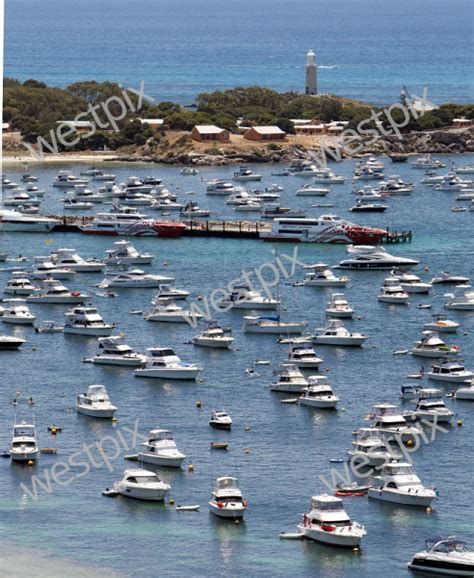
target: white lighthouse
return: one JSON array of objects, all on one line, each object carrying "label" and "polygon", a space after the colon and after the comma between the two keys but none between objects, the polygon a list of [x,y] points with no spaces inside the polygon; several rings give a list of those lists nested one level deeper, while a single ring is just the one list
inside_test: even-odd
[{"label": "white lighthouse", "polygon": [[317,95],[317,66],[315,62],[315,54],[313,50],[309,50],[307,54],[306,69],[306,88],[305,92],[309,95]]}]

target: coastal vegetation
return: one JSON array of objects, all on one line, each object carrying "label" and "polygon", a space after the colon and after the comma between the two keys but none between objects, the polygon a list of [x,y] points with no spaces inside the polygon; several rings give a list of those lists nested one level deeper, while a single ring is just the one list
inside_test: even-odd
[{"label": "coastal vegetation", "polygon": [[[117,150],[124,147],[163,144],[164,138],[162,131],[154,130],[145,123],[140,122],[139,118],[162,118],[167,129],[188,132],[195,124],[215,124],[236,133],[238,120],[244,127],[254,124],[275,124],[289,134],[295,132],[291,118],[310,119],[318,122],[347,121],[349,128],[354,128],[362,121],[381,109],[365,103],[330,95],[310,96],[292,92],[280,93],[264,87],[253,86],[199,94],[193,107],[184,107],[174,102],[160,102],[156,104],[143,101],[140,110],[130,111],[117,123],[119,131],[98,129],[93,135],[82,138],[69,150]],[[52,87],[36,80],[19,81],[7,78],[4,82],[4,122],[8,122],[13,130],[20,131],[25,142],[34,143],[40,136],[47,140],[60,120],[73,120],[80,114],[83,121],[89,119],[84,114],[90,105],[98,105],[113,97],[120,97],[123,90],[117,83],[88,81],[75,83],[65,88]],[[403,131],[409,132],[440,128],[451,125],[453,118],[461,116],[474,120],[474,104],[462,105],[448,103],[417,118],[412,118]],[[395,109],[392,114],[395,120],[404,113]],[[130,94],[136,106],[138,97]]]}]

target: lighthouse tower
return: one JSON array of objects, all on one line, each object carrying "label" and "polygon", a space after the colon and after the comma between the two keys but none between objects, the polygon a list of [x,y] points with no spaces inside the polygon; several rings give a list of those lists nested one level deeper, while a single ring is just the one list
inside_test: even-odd
[{"label": "lighthouse tower", "polygon": [[309,50],[307,54],[306,69],[306,88],[305,92],[309,95],[317,95],[317,66],[315,62],[315,54],[313,50]]}]

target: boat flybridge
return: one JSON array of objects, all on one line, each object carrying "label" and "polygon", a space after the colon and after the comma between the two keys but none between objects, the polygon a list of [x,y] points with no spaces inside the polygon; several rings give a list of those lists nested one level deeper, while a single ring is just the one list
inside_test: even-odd
[{"label": "boat flybridge", "polygon": [[99,353],[90,360],[95,364],[114,365],[138,367],[144,364],[146,360],[145,356],[135,352],[126,342],[125,336],[121,335],[99,338]]},{"label": "boat flybridge", "polygon": [[37,445],[35,424],[24,421],[20,423],[14,421],[12,440],[9,453],[12,461],[21,462],[27,462],[36,460],[39,451]]},{"label": "boat flybridge", "polygon": [[67,248],[60,248],[52,253],[52,260],[55,265],[65,266],[78,272],[100,272],[105,268],[105,263],[97,259],[85,259],[80,256],[75,249]]},{"label": "boat flybridge", "polygon": [[331,270],[327,264],[323,263],[316,263],[316,264],[303,267],[313,272],[306,273],[303,281],[305,286],[324,287],[345,287],[350,279],[346,276],[336,276]]},{"label": "boat flybridge", "polygon": [[113,248],[106,250],[107,256],[106,261],[107,265],[150,265],[154,258],[153,253],[141,253],[134,247],[130,241],[122,240],[114,243]]},{"label": "boat flybridge", "polygon": [[362,346],[367,338],[367,335],[359,333],[352,333],[346,328],[341,320],[337,319],[330,319],[326,327],[317,329],[315,335],[312,339],[313,343],[321,345],[348,346]]},{"label": "boat flybridge", "polygon": [[41,288],[37,289],[25,299],[28,303],[49,304],[82,304],[88,297],[88,295],[78,290],[70,290],[59,281],[52,278],[43,278]]},{"label": "boat flybridge", "polygon": [[426,550],[416,553],[407,566],[412,570],[432,574],[452,576],[474,576],[474,552],[468,548],[466,542],[457,539],[454,535],[445,539],[438,537],[432,539],[426,540]]},{"label": "boat flybridge", "polygon": [[311,509],[309,513],[304,515],[302,521],[298,526],[298,531],[305,538],[333,546],[346,547],[357,547],[362,539],[367,533],[364,527],[358,523],[351,520],[344,509],[342,500],[336,497],[323,494],[311,497]]},{"label": "boat flybridge", "polygon": [[323,359],[319,357],[309,343],[302,343],[304,344],[295,345],[291,348],[288,354],[288,362],[293,364],[300,368],[309,368],[318,370],[320,365],[323,361]]},{"label": "boat flybridge", "polygon": [[113,418],[118,408],[111,404],[105,385],[90,385],[86,393],[78,395],[77,398],[76,408],[77,412],[90,417],[103,418],[108,419]]},{"label": "boat flybridge", "polygon": [[396,267],[402,267],[409,268],[419,264],[419,261],[407,258],[391,255],[381,247],[365,245],[356,246],[350,245],[346,251],[350,254],[350,258],[340,262],[336,268],[343,269],[366,270],[390,270]]},{"label": "boat flybridge", "polygon": [[466,370],[464,366],[459,362],[455,362],[448,360],[447,360],[434,364],[429,372],[426,373],[428,378],[435,381],[442,381],[452,383],[466,383],[474,379],[474,372]]},{"label": "boat flybridge", "polygon": [[308,376],[308,386],[303,389],[303,394],[299,399],[299,403],[306,406],[324,409],[335,409],[340,400],[341,399],[334,394],[332,389],[326,376]]},{"label": "boat flybridge", "polygon": [[122,480],[115,482],[112,487],[112,491],[117,493],[125,497],[146,501],[163,501],[171,488],[171,486],[160,479],[157,473],[143,469],[138,468],[134,469],[128,469],[124,471]]},{"label": "boat flybridge", "polygon": [[428,507],[436,497],[436,491],[425,487],[414,471],[410,463],[391,461],[390,463],[385,464],[379,476],[374,477],[374,484],[368,489],[368,497],[402,505]]},{"label": "boat flybridge", "polygon": [[65,313],[66,319],[64,329],[64,333],[82,335],[96,337],[105,337],[110,335],[115,327],[115,324],[107,324],[99,314],[96,308],[79,306]]},{"label": "boat flybridge", "polygon": [[359,464],[374,467],[379,467],[392,460],[400,458],[403,455],[388,443],[384,432],[377,428],[362,428],[358,430],[356,440],[352,441],[353,449],[348,451],[349,461],[354,464]]},{"label": "boat flybridge", "polygon": [[179,356],[170,348],[157,347],[147,349],[147,358],[144,366],[134,371],[135,376],[139,377],[167,379],[190,380],[195,380],[203,368],[196,364],[183,362]]},{"label": "boat flybridge", "polygon": [[460,347],[456,345],[452,346],[447,345],[443,340],[442,341],[436,332],[428,331],[423,331],[423,336],[421,340],[416,342],[414,347],[411,351],[412,355],[430,358],[444,358],[459,354]]},{"label": "boat flybridge", "polygon": [[24,299],[17,298],[13,298],[8,300],[4,300],[3,302],[6,306],[1,317],[3,323],[20,325],[32,325],[36,319],[36,316],[31,313]]},{"label": "boat flybridge", "polygon": [[4,293],[12,295],[28,296],[36,290],[36,287],[32,283],[25,272],[21,271],[13,271],[10,278],[7,282],[7,284],[4,289]]},{"label": "boat flybridge", "polygon": [[342,293],[333,293],[326,307],[325,311],[327,316],[333,318],[352,318],[354,314],[354,310],[349,304],[344,294]]},{"label": "boat flybridge", "polygon": [[265,297],[257,291],[251,288],[248,284],[241,283],[233,286],[231,293],[221,300],[220,306],[235,309],[276,309],[281,304],[280,300],[269,297]]},{"label": "boat flybridge", "polygon": [[158,466],[162,466],[180,468],[186,456],[178,450],[177,446],[171,431],[165,429],[157,428],[150,431],[148,437],[148,441],[141,444],[146,448],[138,453],[138,459],[142,462]]},{"label": "boat flybridge", "polygon": [[217,348],[229,348],[233,343],[235,338],[233,336],[231,330],[225,330],[216,323],[214,322],[210,322],[208,328],[203,331],[198,335],[194,337],[192,341],[194,345]]},{"label": "boat flybridge", "polygon": [[228,476],[217,478],[209,504],[211,513],[221,518],[236,519],[242,518],[247,507],[247,502],[243,499],[237,478]]},{"label": "boat flybridge", "polygon": [[289,363],[282,363],[279,370],[276,372],[278,376],[276,380],[270,384],[270,390],[273,391],[289,393],[302,393],[309,383],[302,373],[295,364]]}]

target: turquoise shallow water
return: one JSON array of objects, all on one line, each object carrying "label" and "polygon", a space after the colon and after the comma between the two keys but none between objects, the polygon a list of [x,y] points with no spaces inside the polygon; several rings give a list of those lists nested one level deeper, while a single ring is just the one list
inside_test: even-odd
[{"label": "turquoise shallow water", "polygon": [[[59,334],[36,335],[31,328],[2,328],[7,332],[28,337],[22,351],[0,354],[0,449],[8,448],[12,415],[11,398],[34,396],[40,447],[58,446],[57,458],[44,455],[31,470],[0,459],[0,536],[14,545],[26,568],[31,558],[30,547],[59,563],[110,569],[129,576],[295,576],[376,577],[387,569],[391,576],[407,576],[406,563],[432,533],[458,534],[474,544],[472,494],[473,434],[472,404],[447,402],[464,422],[415,454],[415,469],[426,484],[436,486],[441,494],[433,512],[386,505],[358,497],[345,500],[349,515],[366,525],[368,532],[361,553],[342,552],[314,544],[278,540],[280,531],[293,531],[311,496],[325,490],[319,476],[330,473],[330,459],[344,457],[352,440],[352,430],[364,424],[363,417],[374,402],[396,401],[405,375],[420,368],[420,362],[409,356],[393,356],[393,350],[409,348],[420,335],[420,326],[430,318],[430,310],[417,309],[419,303],[433,302],[433,311],[441,309],[448,289],[437,289],[433,297],[413,297],[408,308],[387,307],[377,302],[376,295],[385,273],[352,273],[347,296],[362,319],[348,322],[351,328],[369,333],[369,340],[362,350],[318,348],[335,391],[340,395],[342,410],[334,413],[314,412],[305,407],[281,405],[279,396],[268,391],[273,369],[286,358],[287,350],[271,337],[246,336],[241,331],[242,313],[233,312],[217,317],[224,324],[234,327],[237,351],[203,351],[185,343],[197,332],[185,326],[161,326],[129,314],[129,310],[147,309],[154,290],[123,290],[116,299],[93,298],[104,319],[115,322],[136,350],[160,344],[173,346],[185,360],[200,362],[205,368],[203,382],[186,383],[139,380],[129,370],[80,363],[98,349],[95,340]],[[177,503],[201,503],[200,513],[177,513],[172,507],[102,497],[100,491],[122,475],[125,449],[112,464],[113,471],[100,467],[32,503],[19,486],[80,449],[82,445],[133,427],[136,419],[141,434],[158,425],[172,429],[179,445],[195,468],[194,473],[163,471]],[[386,216],[352,217],[354,221],[414,230],[414,243],[389,248],[392,252],[421,259],[417,272],[427,280],[444,268],[473,277],[473,213],[451,213],[452,195],[419,186],[411,196],[391,200]],[[132,241],[141,249],[157,253],[151,271],[173,273],[178,285],[202,296],[234,279],[242,268],[248,270],[271,258],[271,246],[257,241],[185,238],[178,240],[143,238]],[[64,246],[76,247],[83,256],[102,256],[114,239],[68,234],[11,234],[1,239],[1,249],[31,257]],[[245,523],[237,526],[216,520],[208,514],[207,504],[215,477],[225,474],[237,475],[249,504]],[[206,197],[200,177],[182,177],[174,167],[113,166],[120,176],[158,174],[174,189],[196,191],[192,197],[222,216],[234,216],[223,200]],[[328,292],[281,284],[280,289],[288,319],[308,320],[311,330],[322,325]],[[119,411],[116,425],[88,419],[73,412],[76,395],[91,383],[104,383]],[[463,330],[446,340],[460,345],[467,368],[474,368],[473,313],[453,313]],[[299,246],[302,261],[337,263],[345,253],[344,246]],[[60,194],[49,186],[59,167],[30,168],[48,190],[44,207],[57,211]],[[207,424],[211,408],[225,406],[235,423],[231,433],[212,431]],[[332,211],[347,217],[353,198],[350,184],[333,188],[327,199],[337,205]],[[312,201],[292,198],[297,179],[282,179],[284,204],[309,207]],[[40,319],[63,320],[64,306],[31,306]],[[388,172],[395,170],[405,179],[419,182],[424,173],[403,165],[392,166],[385,158]],[[82,274],[65,285],[91,290],[102,276]],[[272,360],[272,367],[259,367],[260,377],[248,378],[243,371],[258,358]],[[209,441],[231,441],[230,452],[210,452]],[[232,168],[205,168],[200,176],[230,176]],[[352,161],[333,166],[337,173],[351,175]],[[64,428],[55,441],[46,429],[53,422]],[[273,167],[259,166],[267,184],[279,180],[269,175]],[[473,157],[443,157],[446,162],[473,163]],[[280,254],[293,251],[292,245],[279,245]],[[22,172],[10,169],[7,174],[16,181]],[[0,271],[0,286],[4,286],[9,273]],[[203,409],[194,407],[197,399],[202,400]],[[23,400],[19,409],[28,410]]]},{"label": "turquoise shallow water", "polygon": [[[304,72],[305,56],[309,48],[314,49],[321,68],[319,72],[319,90],[386,105],[398,100],[402,85],[421,96],[424,86],[429,86],[428,97],[436,102],[472,102],[474,97],[472,60],[473,42],[473,3],[469,0],[392,1],[362,0],[294,0],[290,2],[239,0],[224,2],[217,0],[140,0],[132,2],[120,0],[6,0],[5,75],[21,79],[36,78],[58,86],[65,86],[79,80],[111,80],[136,87],[144,79],[149,93],[159,100],[172,100],[190,104],[198,93],[235,86],[260,85],[280,90],[304,90]],[[329,65],[338,65],[337,69],[324,69]]]}]

